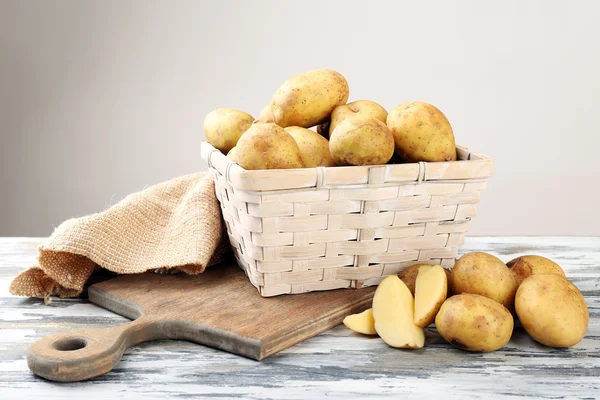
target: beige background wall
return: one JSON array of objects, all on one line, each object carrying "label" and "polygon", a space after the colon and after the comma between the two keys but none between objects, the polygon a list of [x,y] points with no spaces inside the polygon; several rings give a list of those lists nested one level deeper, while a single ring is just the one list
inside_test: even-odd
[{"label": "beige background wall", "polygon": [[0,235],[47,235],[64,219],[102,210],[131,192],[166,179],[207,168],[199,157],[203,116],[212,109],[226,106],[247,110],[256,116],[280,83],[293,74],[316,68],[334,68],[349,78],[352,99],[375,99],[388,108],[408,100],[423,99],[440,107],[451,120],[459,144],[497,157],[496,173],[482,197],[477,220],[472,225],[472,235],[600,234],[600,110],[600,31],[598,2],[533,1],[211,1],[0,1]]}]

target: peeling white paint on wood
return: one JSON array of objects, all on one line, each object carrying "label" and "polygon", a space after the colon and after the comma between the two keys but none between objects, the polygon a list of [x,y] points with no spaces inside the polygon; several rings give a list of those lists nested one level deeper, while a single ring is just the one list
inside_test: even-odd
[{"label": "peeling white paint on wood", "polygon": [[260,362],[183,341],[162,341],[144,344],[128,350],[120,364],[111,372],[90,382],[63,384],[46,381],[33,375],[26,365],[25,357],[28,345],[44,336],[56,332],[122,323],[127,320],[79,299],[55,299],[49,307],[42,300],[11,297],[7,287],[14,275],[34,262],[40,239],[14,238],[0,239],[0,399],[26,398],[73,399],[84,395],[86,400],[124,397],[165,398],[230,397],[246,399],[287,399],[368,397],[469,399],[474,398],[600,398],[600,237],[490,237],[485,238],[468,238],[460,252],[487,251],[506,261],[523,254],[536,254],[552,258],[563,266],[568,276],[582,291],[587,301],[591,317],[589,330],[584,340],[574,347],[566,350],[551,349],[538,344],[528,337],[522,329],[516,329],[510,344],[495,353],[475,354],[452,348],[437,335],[433,327],[428,328],[427,347],[416,351],[391,349],[377,338],[359,336],[340,326]]}]

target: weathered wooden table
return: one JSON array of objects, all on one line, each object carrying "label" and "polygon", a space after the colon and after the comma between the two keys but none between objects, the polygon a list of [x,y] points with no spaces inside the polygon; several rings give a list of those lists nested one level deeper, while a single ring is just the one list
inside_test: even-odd
[{"label": "weathered wooden table", "polygon": [[565,268],[568,277],[580,288],[586,298],[591,317],[588,333],[581,343],[567,350],[550,349],[536,343],[521,329],[516,329],[509,345],[500,351],[483,354],[468,353],[451,347],[435,334],[429,333],[427,346],[420,350],[399,350],[388,347],[379,339],[359,336],[340,326],[260,362],[183,341],[163,341],[144,344],[129,350],[113,371],[92,381],[67,384],[54,383],[37,377],[28,370],[25,358],[27,347],[39,338],[60,331],[97,327],[123,323],[125,319],[80,299],[56,299],[47,307],[42,300],[13,297],[8,292],[9,281],[20,271],[34,262],[40,239],[0,238],[0,399],[45,397],[51,399],[142,397],[146,398],[229,397],[249,399],[280,398],[284,399],[343,398],[352,397],[441,398],[448,399],[517,397],[556,398],[600,398],[600,237],[489,237],[467,239],[461,251],[487,251],[506,261],[523,254],[536,254],[552,258]]}]

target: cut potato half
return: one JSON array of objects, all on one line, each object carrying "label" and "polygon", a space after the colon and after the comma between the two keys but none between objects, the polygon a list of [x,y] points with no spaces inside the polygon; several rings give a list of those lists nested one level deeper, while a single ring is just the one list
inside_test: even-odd
[{"label": "cut potato half", "polygon": [[447,296],[447,275],[443,268],[439,265],[424,265],[419,268],[415,286],[415,301],[414,324],[422,328],[426,327],[433,322],[440,308]]},{"label": "cut potato half", "polygon": [[373,316],[373,310],[370,308],[361,313],[355,314],[350,315],[344,318],[343,323],[346,327],[358,333],[369,335],[376,335],[377,333],[375,329],[375,322]]},{"label": "cut potato half", "polygon": [[424,345],[424,330],[413,323],[414,315],[414,300],[410,291],[404,283],[395,274],[387,277],[381,282],[376,290],[373,300],[373,316],[375,320],[375,328],[377,333],[388,345],[398,348],[422,348]]}]

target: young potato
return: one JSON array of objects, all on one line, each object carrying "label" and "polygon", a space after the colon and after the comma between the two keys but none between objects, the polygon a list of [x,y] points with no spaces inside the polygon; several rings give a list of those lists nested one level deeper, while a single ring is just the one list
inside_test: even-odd
[{"label": "young potato", "polygon": [[382,106],[375,102],[367,100],[359,100],[346,104],[337,106],[333,111],[330,118],[328,133],[330,136],[339,123],[346,119],[355,117],[365,119],[374,118],[385,124],[388,113]]},{"label": "young potato", "polygon": [[344,166],[351,165],[355,166],[366,165],[379,165],[386,164],[392,156],[394,151],[394,142],[393,137],[387,126],[377,119],[372,118],[368,119],[352,118],[343,121],[337,126],[330,137],[329,148],[334,161],[337,165]]},{"label": "young potato", "polygon": [[499,303],[486,297],[474,294],[464,293],[450,297],[443,303],[435,319],[436,327],[441,336],[451,344],[460,349],[476,352],[488,352],[497,350],[505,346],[510,340],[514,327],[514,320],[512,314],[503,306]]},{"label": "young potato", "polygon": [[332,70],[322,69],[307,72],[297,75],[289,79],[277,90],[272,99],[271,108],[275,123],[283,127],[296,126],[308,128],[320,124],[328,118],[335,107],[346,103],[349,95],[349,88],[346,80],[341,74]]},{"label": "young potato", "polygon": [[294,126],[284,128],[294,139],[298,145],[304,164],[306,168],[313,168],[322,166],[327,167],[335,166],[329,150],[329,141],[314,131],[305,128]]},{"label": "young potato", "polygon": [[268,123],[273,123],[274,121],[273,113],[272,112],[271,106],[270,104],[262,108],[259,117],[259,122]]},{"label": "young potato", "polygon": [[213,111],[206,116],[204,120],[204,131],[208,142],[214,147],[226,154],[236,145],[240,137],[249,129],[255,119],[249,114],[239,110],[228,108],[220,108]]},{"label": "young potato", "polygon": [[237,154],[236,147],[235,147],[231,149],[226,155],[228,158],[235,162],[237,162]]},{"label": "young potato", "polygon": [[358,333],[369,335],[376,335],[375,324],[372,307],[361,313],[355,314],[350,315],[344,318],[343,323],[346,327]]},{"label": "young potato", "polygon": [[239,140],[233,153],[228,155],[229,158],[236,162],[242,167],[247,170],[276,169],[299,168],[303,168],[304,166],[299,148],[292,136],[282,128],[275,124],[271,123],[254,123],[248,130]]},{"label": "young potato", "polygon": [[533,255],[525,255],[512,260],[506,264],[514,275],[519,285],[521,284],[523,280],[534,274],[554,274],[566,277],[566,276],[562,268],[557,264],[551,260],[544,257]]},{"label": "young potato", "polygon": [[[428,266],[432,264],[415,264],[404,269],[400,274],[399,277],[405,284],[412,294],[415,295],[415,284],[419,269],[422,266]],[[445,268],[444,269],[447,279],[447,296],[450,296],[452,294],[451,287],[451,271]]]},{"label": "young potato", "polygon": [[424,265],[430,265],[428,264],[415,264],[404,269],[400,274],[399,277],[405,284],[410,291],[413,296],[415,293],[415,287],[416,279],[418,275],[419,268]]},{"label": "young potato", "polygon": [[423,329],[415,325],[413,321],[414,317],[414,299],[407,287],[396,275],[390,275],[383,280],[376,289],[373,300],[373,316],[375,320],[375,328],[377,333],[388,345],[398,348],[423,348],[425,338]]},{"label": "young potato", "polygon": [[533,339],[546,346],[563,348],[572,346],[580,342],[585,335],[589,322],[589,312],[584,298],[576,286],[560,275],[552,274],[534,274],[524,280],[517,290],[515,305],[518,317],[523,327]]},{"label": "young potato", "polygon": [[516,279],[506,265],[495,256],[481,252],[472,252],[465,255],[458,259],[452,269],[451,274],[451,283],[453,294],[469,293],[481,295],[492,299],[500,303],[510,310],[513,310],[515,294],[518,286]]},{"label": "young potato", "polygon": [[442,304],[446,300],[447,294],[447,276],[444,269],[439,265],[424,265],[419,268],[415,286],[415,304],[414,321],[415,325],[424,328],[433,322]]},{"label": "young potato", "polygon": [[444,114],[438,109],[432,105],[424,102],[407,102],[399,105],[390,111],[387,118],[387,124],[394,136],[396,151],[406,162],[418,162],[453,161],[457,158],[454,135],[450,124]]}]

